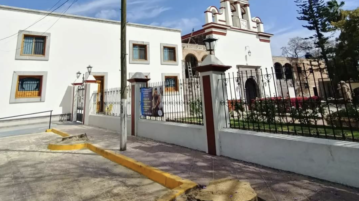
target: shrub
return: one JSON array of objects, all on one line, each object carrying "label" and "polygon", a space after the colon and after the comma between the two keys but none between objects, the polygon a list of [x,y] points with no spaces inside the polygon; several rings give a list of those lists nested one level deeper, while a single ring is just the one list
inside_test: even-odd
[{"label": "shrub", "polygon": [[196,99],[198,100],[191,101],[190,104],[190,114],[196,116],[201,116],[203,115],[202,102],[200,99]]}]

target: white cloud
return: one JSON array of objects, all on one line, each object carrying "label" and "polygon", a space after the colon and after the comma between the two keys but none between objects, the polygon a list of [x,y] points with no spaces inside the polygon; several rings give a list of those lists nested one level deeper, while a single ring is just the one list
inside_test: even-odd
[{"label": "white cloud", "polygon": [[[120,15],[121,4],[121,0],[92,0],[82,3],[77,3],[71,8],[69,12],[73,14],[79,15],[92,16],[100,18],[111,19],[118,19]],[[144,19],[153,18],[158,16],[164,12],[172,8],[167,7],[160,5],[166,0],[129,0],[127,4],[128,6],[127,10],[128,14],[128,21],[139,21]]]},{"label": "white cloud", "polygon": [[174,28],[182,30],[182,32],[183,34],[191,32],[193,28],[198,27],[200,24],[201,26],[201,21],[199,19],[195,18],[182,18],[182,19],[170,21],[165,21],[160,23],[156,22],[151,23],[151,25],[156,26],[161,26],[165,27]]},{"label": "white cloud", "polygon": [[119,19],[119,12],[113,9],[111,10],[102,10],[95,15],[96,18],[109,19]]}]

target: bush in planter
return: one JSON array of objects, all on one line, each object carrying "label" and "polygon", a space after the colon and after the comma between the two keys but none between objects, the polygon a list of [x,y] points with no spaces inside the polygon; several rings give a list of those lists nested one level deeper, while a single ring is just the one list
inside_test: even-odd
[{"label": "bush in planter", "polygon": [[190,102],[190,114],[194,116],[202,116],[203,112],[202,105],[202,101],[199,99],[195,100]]},{"label": "bush in planter", "polygon": [[339,127],[350,127],[350,126],[354,127],[359,128],[359,122],[358,124],[359,118],[359,111],[352,105],[347,105],[347,108],[345,108],[336,112],[329,114],[325,117],[327,124],[332,125]]}]

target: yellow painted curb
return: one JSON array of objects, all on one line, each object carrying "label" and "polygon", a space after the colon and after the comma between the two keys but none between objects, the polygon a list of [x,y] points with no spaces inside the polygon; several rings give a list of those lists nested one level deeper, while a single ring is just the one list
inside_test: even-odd
[{"label": "yellow painted curb", "polygon": [[46,132],[51,132],[59,135],[63,137],[67,137],[71,136],[67,133],[56,129],[47,129]]},{"label": "yellow painted curb", "polygon": [[86,143],[84,144],[77,144],[67,145],[53,144],[49,144],[48,147],[49,150],[57,151],[64,150],[79,150],[87,148],[87,144]]},{"label": "yellow painted curb", "polygon": [[[156,182],[172,190],[170,192],[164,195],[159,198],[158,201],[171,201],[180,195],[184,193],[197,186],[197,183],[187,180],[183,179],[179,177],[165,172],[158,169],[137,161],[133,159],[120,154],[117,154],[111,151],[108,151],[89,143],[82,144],[64,145],[48,144],[48,149],[53,150],[77,150],[86,148],[112,161],[128,168],[139,173]],[[55,129],[51,129],[51,132],[60,135],[68,138],[69,134]]]}]

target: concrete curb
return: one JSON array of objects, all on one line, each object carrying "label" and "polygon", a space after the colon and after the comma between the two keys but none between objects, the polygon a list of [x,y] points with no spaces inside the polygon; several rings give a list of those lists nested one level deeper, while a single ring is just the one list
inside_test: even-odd
[{"label": "concrete curb", "polygon": [[48,147],[49,150],[58,151],[63,150],[61,151],[68,150],[79,150],[87,148],[87,144],[86,143],[84,144],[79,144],[65,145],[53,144],[49,144]]},{"label": "concrete curb", "polygon": [[59,135],[63,137],[69,137],[70,135],[68,133],[60,131],[61,130],[53,129],[47,129],[46,132],[51,132]]},{"label": "concrete curb", "polygon": [[[158,201],[171,201],[180,195],[187,192],[191,189],[196,187],[198,184],[189,180],[186,180],[179,177],[171,174],[137,161],[133,159],[120,154],[105,150],[94,145],[89,143],[81,144],[63,145],[49,144],[48,149],[56,151],[57,150],[78,150],[86,148],[93,152],[98,154],[114,162],[130,169],[137,172],[150,179],[168,188],[172,191],[164,195],[159,198]],[[56,129],[50,129],[45,132],[52,132],[61,136],[66,137],[71,136],[67,133],[63,132]]]}]

